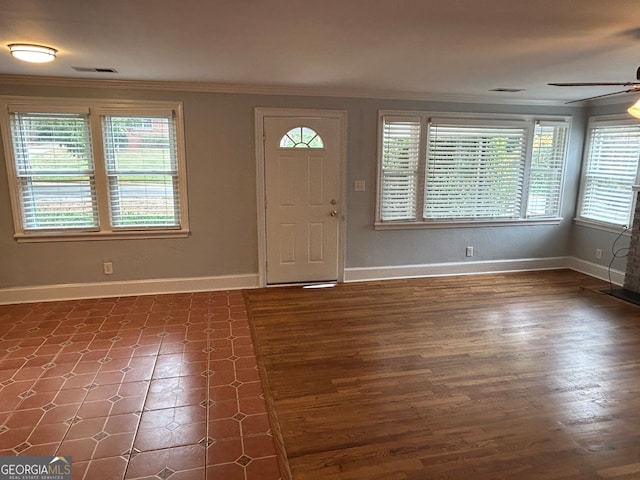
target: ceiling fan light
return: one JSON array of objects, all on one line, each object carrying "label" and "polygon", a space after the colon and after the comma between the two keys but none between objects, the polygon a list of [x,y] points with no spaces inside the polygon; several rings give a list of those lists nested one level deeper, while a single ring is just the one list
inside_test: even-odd
[{"label": "ceiling fan light", "polygon": [[37,63],[43,63],[53,61],[56,57],[57,50],[51,47],[29,44],[10,44],[8,46],[12,55],[16,58],[26,62]]},{"label": "ceiling fan light", "polygon": [[627,109],[628,113],[634,117],[639,118],[640,118],[640,98],[637,102]]}]

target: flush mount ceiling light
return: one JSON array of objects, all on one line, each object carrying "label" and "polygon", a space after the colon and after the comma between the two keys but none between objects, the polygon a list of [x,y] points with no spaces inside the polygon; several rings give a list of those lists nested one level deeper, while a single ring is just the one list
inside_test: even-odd
[{"label": "flush mount ceiling light", "polygon": [[8,46],[12,55],[17,58],[24,61],[34,63],[43,63],[53,61],[56,57],[57,50],[53,48],[41,45],[25,44],[10,44]]},{"label": "flush mount ceiling light", "polygon": [[640,118],[640,99],[630,107],[627,109],[628,113],[634,117],[639,118]]}]

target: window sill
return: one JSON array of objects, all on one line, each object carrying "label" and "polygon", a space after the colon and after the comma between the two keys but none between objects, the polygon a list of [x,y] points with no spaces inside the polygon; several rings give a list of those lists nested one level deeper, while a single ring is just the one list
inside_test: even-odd
[{"label": "window sill", "polygon": [[630,228],[625,225],[619,225],[586,220],[577,218],[573,218],[576,225],[589,228],[605,231],[610,233],[626,235],[631,235]]},{"label": "window sill", "polygon": [[140,231],[98,232],[84,232],[64,233],[56,232],[20,234],[15,234],[14,237],[18,243],[66,242],[79,241],[110,240],[133,240],[137,239],[180,238],[188,237],[191,233],[187,230],[164,230],[162,231]]},{"label": "window sill", "polygon": [[451,221],[425,222],[377,222],[373,225],[376,230],[424,229],[466,228],[481,227],[518,226],[549,225],[557,225],[561,223],[562,218],[546,218],[542,219],[527,219],[505,220]]}]

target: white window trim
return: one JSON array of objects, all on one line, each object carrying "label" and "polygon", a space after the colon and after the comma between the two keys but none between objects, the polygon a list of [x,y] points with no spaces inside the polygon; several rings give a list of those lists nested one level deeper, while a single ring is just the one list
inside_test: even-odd
[{"label": "white window trim", "polygon": [[581,219],[576,217],[573,220],[576,225],[590,228],[616,234],[621,234],[630,238],[631,234],[630,225],[616,225],[602,222],[598,222],[590,220],[589,221]]},{"label": "white window trim", "polygon": [[427,229],[460,228],[495,227],[503,226],[534,225],[557,225],[561,223],[562,218],[532,218],[534,219],[474,220],[461,220],[431,221],[427,222],[411,221],[377,221],[373,224],[376,230]]},{"label": "white window trim", "polygon": [[[633,200],[629,214],[628,222],[624,224],[617,224],[579,217],[582,210],[586,177],[588,148],[590,143],[593,130],[593,124],[604,125],[609,124],[613,125],[630,124],[637,123],[637,120],[632,118],[627,114],[613,114],[609,115],[590,116],[587,125],[587,133],[584,144],[582,166],[581,170],[578,203],[574,220],[575,224],[586,227],[618,234],[623,230],[622,236],[630,236],[628,229],[631,229],[632,216],[635,209],[638,195],[633,194]],[[640,161],[639,159],[635,184],[640,184]]]},{"label": "white window trim", "polygon": [[[0,126],[4,148],[14,228],[14,238],[19,242],[38,242],[162,238],[186,237],[190,234],[189,223],[185,142],[184,131],[183,106],[181,102],[112,100],[72,98],[29,97],[19,96],[0,96]],[[67,232],[48,230],[24,232],[19,190],[10,127],[9,110],[14,111],[38,111],[50,113],[76,111],[89,111],[94,153],[94,163],[96,182],[107,182],[102,148],[95,147],[102,144],[101,115],[107,114],[154,115],[175,114],[176,146],[178,173],[179,199],[181,211],[181,228],[166,228],[152,229],[146,228],[125,230],[121,229],[110,229],[110,222],[102,222],[99,231],[93,230],[81,231],[75,230]],[[108,193],[104,187],[97,188],[99,219],[108,214]]]},{"label": "white window trim", "polygon": [[[562,173],[562,184],[559,201],[559,211],[562,212],[564,199],[564,188],[567,159],[572,125],[572,115],[537,115],[499,114],[456,112],[433,112],[402,110],[378,110],[377,131],[378,136],[377,147],[377,174],[376,206],[374,226],[375,230],[426,229],[507,226],[530,225],[559,225],[563,217],[540,217],[509,219],[495,219],[467,220],[461,219],[422,221],[418,220],[412,221],[403,220],[381,221],[382,162],[383,132],[382,128],[384,117],[420,117],[421,124],[426,124],[429,118],[440,118],[484,122],[488,124],[495,124],[499,122],[527,122],[531,124],[532,132],[536,121],[564,123],[567,125],[567,141],[565,147],[565,160]],[[427,136],[421,137],[420,156],[420,161],[425,160]],[[526,169],[530,169],[532,144],[530,140],[527,150]],[[424,178],[420,178],[418,188],[418,199],[422,198],[423,182]],[[418,200],[417,211],[417,217],[421,218],[423,206]],[[525,190],[529,188],[526,184]]]}]

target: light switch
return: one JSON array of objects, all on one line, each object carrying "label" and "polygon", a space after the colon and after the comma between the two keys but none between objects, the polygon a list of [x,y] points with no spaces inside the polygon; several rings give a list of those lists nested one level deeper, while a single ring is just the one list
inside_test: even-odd
[{"label": "light switch", "polygon": [[357,192],[364,192],[366,189],[366,182],[363,180],[356,180],[354,183],[354,190]]}]

